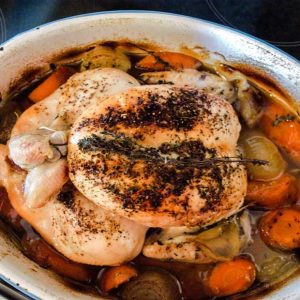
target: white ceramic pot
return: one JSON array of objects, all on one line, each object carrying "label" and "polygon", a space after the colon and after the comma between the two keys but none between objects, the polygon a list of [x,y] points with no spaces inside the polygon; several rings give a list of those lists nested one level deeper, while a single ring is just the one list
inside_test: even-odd
[{"label": "white ceramic pot", "polygon": [[[0,92],[4,96],[10,83],[19,76],[22,71],[30,66],[42,65],[51,55],[64,49],[87,44],[99,40],[115,40],[127,38],[133,41],[151,41],[171,50],[176,50],[183,44],[191,46],[201,45],[212,51],[216,51],[223,54],[229,60],[247,63],[262,69],[275,79],[296,99],[300,99],[300,66],[297,60],[270,45],[266,44],[261,41],[237,31],[205,21],[183,16],[153,12],[105,12],[68,18],[45,25],[26,32],[15,37],[2,45],[0,53]],[[28,259],[16,248],[7,235],[0,230],[0,278],[7,280],[17,288],[37,299],[99,299],[99,297],[73,290],[65,285],[60,277],[51,272],[40,267]],[[300,299],[300,277],[292,279],[285,286],[264,297],[264,299],[280,300],[287,299]]]}]

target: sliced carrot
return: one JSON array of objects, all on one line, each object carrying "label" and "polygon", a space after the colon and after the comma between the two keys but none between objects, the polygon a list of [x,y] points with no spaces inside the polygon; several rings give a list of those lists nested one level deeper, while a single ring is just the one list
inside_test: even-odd
[{"label": "sliced carrot", "polygon": [[231,261],[217,263],[212,270],[208,273],[207,277],[204,281],[204,287],[209,296],[215,296],[219,297],[232,295],[243,291],[249,288],[253,283],[255,279],[256,275],[256,270],[255,266],[253,262],[245,258],[236,258]]},{"label": "sliced carrot", "polygon": [[132,278],[137,276],[138,275],[138,271],[132,266],[128,265],[123,265],[115,267],[114,267],[107,269],[104,273],[101,278],[100,286],[103,292],[108,292],[113,289],[128,281]]},{"label": "sliced carrot", "polygon": [[44,99],[51,94],[64,83],[68,80],[67,79],[75,72],[71,69],[66,67],[58,67],[55,71],[30,93],[28,97],[31,101],[36,102],[38,102]]},{"label": "sliced carrot", "polygon": [[197,69],[201,64],[197,59],[181,53],[169,52],[159,52],[152,54],[150,54],[145,57],[136,64],[136,67],[142,69],[158,71],[173,69],[179,70],[187,68],[193,69]]},{"label": "sliced carrot", "polygon": [[289,114],[287,110],[278,104],[274,102],[268,102],[265,108],[264,113],[260,121],[261,127],[266,135],[281,148],[285,151],[292,161],[300,166],[300,123],[294,115]]},{"label": "sliced carrot", "polygon": [[300,247],[300,207],[291,207],[289,208],[285,208],[279,209],[269,212],[262,217],[259,222],[259,229],[260,235],[263,241],[268,245],[279,249],[286,250],[290,250],[295,249]]},{"label": "sliced carrot", "polygon": [[44,240],[36,234],[32,233],[27,233],[22,236],[21,243],[22,248],[25,254],[32,260],[41,266],[45,268],[50,268],[58,274],[76,281],[88,284],[95,278],[95,272],[87,265],[71,261],[58,252],[54,249]]},{"label": "sliced carrot", "polygon": [[255,203],[263,207],[271,209],[273,208],[277,208],[286,204],[298,201],[297,200],[297,195],[298,191],[297,184],[297,179],[292,175],[286,173],[281,176],[277,179],[272,181],[267,182],[257,181],[249,181],[247,190],[246,201],[251,203]]}]

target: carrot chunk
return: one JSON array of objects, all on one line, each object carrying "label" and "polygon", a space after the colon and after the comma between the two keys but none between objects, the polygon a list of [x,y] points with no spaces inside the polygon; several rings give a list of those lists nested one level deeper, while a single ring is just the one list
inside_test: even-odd
[{"label": "carrot chunk", "polygon": [[44,99],[50,95],[58,88],[64,83],[65,83],[70,76],[74,73],[72,69],[65,67],[59,67],[48,77],[38,86],[28,95],[29,99],[34,102],[38,102]]},{"label": "carrot chunk", "polygon": [[294,163],[300,165],[300,122],[296,118],[296,117],[288,113],[288,111],[275,102],[268,102],[265,108],[264,113],[260,121],[261,127],[266,135],[275,143],[282,149],[283,149]]},{"label": "carrot chunk", "polygon": [[292,250],[300,247],[300,211],[299,207],[292,207],[286,208],[279,209],[269,212],[262,217],[259,222],[259,229],[260,235],[263,241],[268,245],[278,249],[287,250]]},{"label": "carrot chunk", "polygon": [[247,189],[246,201],[251,203],[255,203],[261,206],[266,208],[271,209],[277,208],[289,203],[295,202],[297,199],[298,188],[297,187],[297,179],[292,175],[285,173],[277,179],[268,182],[256,181],[249,181]]},{"label": "carrot chunk", "polygon": [[138,274],[137,270],[133,267],[129,265],[120,265],[122,266],[112,267],[105,271],[101,278],[100,286],[103,292],[108,292],[113,289],[128,281],[132,278],[137,276]]},{"label": "carrot chunk", "polygon": [[193,69],[197,69],[202,64],[198,60],[194,58],[184,54],[172,52],[156,52],[158,53],[148,55],[139,61],[136,65],[137,68],[149,70],[160,71],[166,70],[173,69],[179,70],[187,68]]},{"label": "carrot chunk", "polygon": [[204,281],[204,287],[208,295],[218,297],[227,296],[241,292],[249,288],[253,283],[255,279],[256,275],[256,270],[255,266],[253,262],[245,258],[236,258],[231,261],[217,263],[212,270],[208,273],[207,277]]}]

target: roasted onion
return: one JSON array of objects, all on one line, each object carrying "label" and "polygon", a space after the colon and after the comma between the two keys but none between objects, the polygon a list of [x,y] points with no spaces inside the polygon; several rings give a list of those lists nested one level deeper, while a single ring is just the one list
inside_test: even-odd
[{"label": "roasted onion", "polygon": [[238,255],[243,248],[252,241],[251,234],[251,224],[248,212],[244,211],[239,217],[234,217],[226,221],[216,225],[206,230],[202,230],[197,227],[193,228],[181,227],[176,227],[164,229],[157,233],[152,234],[147,240],[143,249],[143,254],[148,257],[159,259],[171,259],[179,261],[202,264],[229,260]]},{"label": "roasted onion", "polygon": [[120,69],[126,72],[131,66],[130,59],[126,56],[122,50],[118,48],[114,49],[107,46],[98,45],[94,45],[88,50],[65,59],[59,60],[54,63],[57,65],[70,66],[74,66],[79,67],[80,71],[97,68],[115,68]]},{"label": "roasted onion", "polygon": [[89,69],[109,67],[114,67],[126,71],[131,68],[131,64],[129,59],[122,51],[112,49],[108,47],[102,46],[96,46],[95,48],[83,54],[82,57],[81,71]]},{"label": "roasted onion", "polygon": [[260,132],[255,130],[251,130],[243,133],[240,138],[240,143],[244,156],[250,159],[255,159],[264,160],[268,162],[267,164],[248,164],[247,167],[249,177],[253,180],[264,181],[270,181],[275,179],[282,175],[285,170],[287,165],[275,144],[266,137]]},{"label": "roasted onion", "polygon": [[127,300],[177,300],[182,299],[180,286],[175,277],[166,271],[162,269],[156,268],[148,268],[138,276],[128,283],[124,287],[121,292],[122,299]]}]

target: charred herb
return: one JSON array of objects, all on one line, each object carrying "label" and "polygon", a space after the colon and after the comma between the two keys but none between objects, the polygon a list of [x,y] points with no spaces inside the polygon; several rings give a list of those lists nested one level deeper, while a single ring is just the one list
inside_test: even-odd
[{"label": "charred herb", "polygon": [[278,126],[280,123],[285,122],[291,122],[295,120],[295,116],[288,114],[286,115],[277,116],[275,120],[272,123],[273,126]]},{"label": "charred herb", "polygon": [[[82,152],[86,152],[101,151],[107,153],[113,153],[125,156],[133,161],[138,160],[143,160],[150,163],[174,165],[178,167],[190,167],[194,168],[211,167],[215,166],[217,164],[223,164],[238,163],[245,164],[250,163],[256,165],[266,165],[268,162],[264,160],[243,158],[241,157],[215,157],[216,153],[211,149],[206,149],[200,141],[190,141],[177,144],[163,144],[158,148],[146,148],[139,145],[132,139],[127,137],[123,134],[117,134],[107,131],[103,131],[101,136],[93,134],[89,137],[81,139],[78,144],[79,148]],[[169,158],[171,153],[177,154],[178,158]],[[182,149],[187,148],[190,150],[197,150],[195,151],[186,151],[186,155]]]}]

